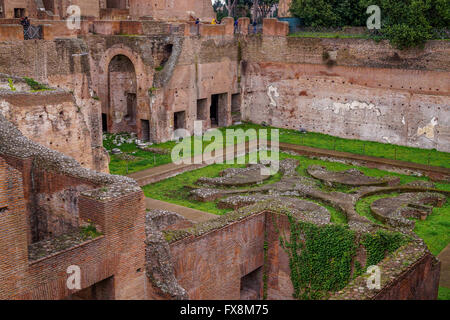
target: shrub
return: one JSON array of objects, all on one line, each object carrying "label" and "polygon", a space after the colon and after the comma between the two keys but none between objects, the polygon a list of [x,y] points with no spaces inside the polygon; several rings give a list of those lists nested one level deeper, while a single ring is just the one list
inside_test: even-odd
[{"label": "shrub", "polygon": [[30,88],[34,91],[37,91],[50,90],[48,87],[38,82],[31,78],[25,77],[24,78],[25,82],[27,83]]},{"label": "shrub", "polygon": [[403,49],[418,46],[422,46],[426,40],[434,38],[443,38],[439,33],[450,25],[450,1],[446,0],[293,0],[291,7],[291,11],[293,15],[303,18],[306,26],[323,27],[365,26],[368,16],[365,9],[371,5],[378,5],[381,10],[381,21],[382,27],[380,32],[383,37],[390,40],[391,44],[399,49]]}]

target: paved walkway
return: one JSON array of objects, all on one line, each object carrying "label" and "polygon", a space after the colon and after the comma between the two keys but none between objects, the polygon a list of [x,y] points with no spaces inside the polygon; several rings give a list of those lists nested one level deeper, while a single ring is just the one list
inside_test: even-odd
[{"label": "paved walkway", "polygon": [[[128,177],[132,178],[138,182],[139,186],[142,186],[160,181],[181,173],[198,169],[207,165],[204,161],[212,160],[218,158],[223,158],[224,162],[227,154],[232,153],[236,156],[237,155],[245,154],[245,151],[248,151],[248,147],[249,143],[247,142],[246,144],[232,145],[228,146],[223,149],[222,154],[214,155],[209,159],[201,155],[197,155],[191,159],[193,164],[182,164],[178,165],[173,163],[166,164],[129,174]],[[194,164],[197,162],[203,164]]]},{"label": "paved walkway", "polygon": [[438,256],[438,257],[441,262],[441,268],[440,281],[439,285],[446,288],[450,289],[450,244],[445,248],[444,248]]},{"label": "paved walkway", "polygon": [[157,182],[168,178],[171,176],[187,171],[193,170],[202,167],[198,165],[177,165],[173,163],[168,163],[170,164],[166,164],[129,174],[128,177],[132,178],[138,182],[139,186],[147,185],[148,184]]},{"label": "paved walkway", "polygon": [[194,209],[162,201],[149,198],[146,198],[146,206],[147,210],[156,209],[166,210],[177,213],[183,216],[187,219],[194,222],[202,222],[214,219],[219,216],[212,214]]}]

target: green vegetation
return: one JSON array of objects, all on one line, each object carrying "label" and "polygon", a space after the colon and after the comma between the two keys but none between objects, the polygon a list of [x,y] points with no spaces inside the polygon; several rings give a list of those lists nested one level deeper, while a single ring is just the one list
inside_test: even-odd
[{"label": "green vegetation", "polygon": [[158,89],[156,87],[152,87],[148,89],[148,92],[150,97],[153,96],[154,92]]},{"label": "green vegetation", "polygon": [[193,200],[189,196],[190,186],[193,186],[198,179],[202,177],[215,177],[219,176],[219,172],[231,167],[244,167],[244,165],[237,165],[215,164],[193,171],[187,172],[165,180],[142,187],[146,196],[155,199],[169,202],[187,207],[196,209],[214,214],[221,215],[231,211],[230,209],[221,209],[217,208],[217,203],[213,202],[201,202]]},{"label": "green vegetation", "polygon": [[[301,133],[295,130],[289,129],[282,129],[271,127],[265,127],[256,124],[247,123],[218,129],[224,132],[228,129],[241,129],[244,131],[250,129],[279,129],[279,136],[280,142],[306,146],[330,150],[340,151],[389,159],[393,159],[410,162],[450,168],[450,154],[434,150],[429,150],[368,141],[346,139],[324,134],[311,132],[307,133]],[[127,174],[127,164],[129,173],[131,173],[172,162],[170,155],[161,155],[139,150],[134,143],[129,144],[125,143],[120,146],[113,145],[114,135],[107,134],[104,145],[107,150],[118,148],[123,152],[130,153],[139,158],[139,160],[127,162],[119,159],[114,155],[111,156],[110,171],[113,174],[118,174],[123,175]],[[177,143],[173,141],[153,145],[152,147],[168,149],[171,150]],[[232,145],[236,143],[236,138],[235,141],[224,141],[224,146]],[[192,145],[202,137],[192,137],[191,140]],[[210,141],[202,141],[203,148],[210,144]],[[268,132],[268,140],[272,139],[270,130]],[[249,141],[248,136],[244,140]]]},{"label": "green vegetation", "polygon": [[450,289],[445,287],[439,287],[438,300],[450,300]]},{"label": "green vegetation", "polygon": [[162,71],[164,68],[164,66],[160,65],[162,66],[155,67],[155,71],[158,72]]},{"label": "green vegetation", "polygon": [[[242,167],[245,165],[237,165],[215,164],[200,169],[184,173],[156,183],[148,185],[143,188],[146,196],[160,200],[182,205],[193,208],[216,214],[222,214],[228,210],[217,209],[214,203],[204,203],[191,200],[188,196],[190,187],[194,186],[196,181],[202,177],[215,177],[219,176],[220,171],[230,167]],[[390,176],[395,176],[400,178],[401,183],[405,183],[420,179],[428,180],[425,178],[410,176],[362,167],[352,166],[341,163],[312,159],[302,156],[291,155],[284,153],[279,153],[280,160],[288,158],[298,159],[301,163],[297,169],[300,175],[308,176],[306,169],[312,164],[324,166],[329,170],[340,171],[356,168],[369,176],[377,177]],[[328,205],[315,201],[314,202],[322,204],[329,210],[332,216],[332,221],[336,223],[346,223],[346,219],[343,213]],[[274,183],[280,179],[280,174],[278,174],[265,181],[265,184]],[[346,189],[347,192],[351,191]],[[320,186],[324,188],[328,187]]]},{"label": "green vegetation", "polygon": [[446,0],[341,0],[337,1],[333,0],[293,0],[291,7],[291,12],[296,16],[304,19],[306,26],[315,27],[338,28],[346,26],[366,26],[366,22],[370,15],[366,13],[367,8],[372,5],[377,5],[381,10],[381,30],[371,33],[376,37],[382,37],[389,40],[392,45],[400,49],[404,49],[417,46],[422,46],[426,40],[433,39],[439,39],[445,36],[445,32],[441,32],[450,25],[450,3]]},{"label": "green vegetation", "polygon": [[10,78],[8,78],[8,84],[10,88],[11,91],[16,91],[16,89],[13,83],[13,80]]},{"label": "green vegetation", "polygon": [[[106,139],[104,139],[103,144],[106,149],[110,151],[115,148],[119,148],[124,154],[134,156],[135,160],[130,161],[121,155],[115,155],[111,154],[109,167],[111,174],[124,175],[161,165],[171,163],[170,153],[165,155],[139,150],[135,143],[123,143],[119,146],[115,145],[114,142],[116,135],[112,134],[106,134]],[[155,146],[159,148],[171,149],[175,144],[175,142],[168,142]],[[127,134],[120,134],[126,141],[132,137]]]},{"label": "green vegetation", "polygon": [[23,78],[30,88],[31,88],[32,92],[38,92],[42,91],[53,90],[42,84],[40,83],[31,78],[25,77]]},{"label": "green vegetation", "polygon": [[[273,221],[276,230],[280,235],[280,244],[289,256],[289,264],[291,271],[291,280],[294,287],[294,299],[323,299],[328,297],[328,293],[343,289],[351,279],[353,259],[356,253],[356,249],[359,245],[356,241],[355,232],[342,225],[333,225],[319,226],[306,222],[298,221],[290,215],[288,215],[290,226],[290,240],[280,234],[274,217]],[[395,251],[403,245],[407,243],[408,239],[400,233],[380,230],[374,234],[367,234],[361,243],[367,250],[366,266],[378,264],[387,254]],[[360,263],[355,263],[355,276],[365,273]]]},{"label": "green vegetation", "polygon": [[400,233],[395,232],[391,232],[383,230],[379,230],[374,234],[367,234],[362,242],[367,251],[367,261],[366,265],[370,266],[378,264],[385,257],[386,253],[392,253],[400,247],[408,242],[406,237]]},{"label": "green vegetation", "polygon": [[[303,134],[296,130],[271,127],[265,127],[256,124],[247,123],[237,126],[232,126],[228,128],[240,128],[244,130],[251,129],[265,129],[263,128],[279,129],[279,139],[281,143],[287,143],[337,151],[347,152],[355,154],[398,160],[416,163],[450,168],[450,153],[441,152],[434,149],[430,150],[376,142],[351,139],[346,139],[320,133],[309,132]],[[271,139],[270,129],[267,138]]]},{"label": "green vegetation", "polygon": [[96,228],[94,224],[92,222],[88,222],[90,223],[86,226],[81,227],[81,235],[84,240],[97,238],[98,237],[102,235]]},{"label": "green vegetation", "polygon": [[426,220],[416,220],[415,228],[414,231],[418,236],[424,240],[430,250],[434,255],[438,255],[450,242],[450,202],[447,200],[443,207],[439,208],[434,208],[432,214],[428,216]]},{"label": "green vegetation", "polygon": [[[442,208],[435,207],[432,214],[425,220],[415,219],[415,227],[414,231],[418,236],[424,240],[430,250],[434,255],[438,255],[450,242],[450,234],[448,231],[450,227],[450,203],[448,200]],[[373,222],[380,224],[382,224],[371,215],[370,205],[375,201],[382,198],[399,196],[399,193],[390,193],[392,194],[377,195],[366,197],[359,201],[356,206],[356,211],[360,214],[366,217]],[[446,190],[450,187],[450,184],[438,184],[438,188]]]},{"label": "green vegetation", "polygon": [[[144,193],[148,197],[192,208],[219,215],[229,212],[229,209],[217,209],[217,203],[211,202],[204,203],[192,200],[189,196],[189,192],[199,178],[204,177],[217,177],[222,170],[231,167],[241,167],[244,165],[221,165],[217,164],[186,173],[143,187]],[[450,203],[448,202],[441,208],[434,208],[433,213],[425,220],[416,220],[415,233],[424,240],[432,253],[436,255],[450,243],[450,235],[448,231],[450,224]],[[299,160],[300,164],[297,170],[302,176],[308,176],[306,170],[309,166],[314,164],[324,166],[329,170],[340,171],[356,168],[369,176],[375,177],[394,176],[399,178],[401,184],[403,184],[417,180],[427,180],[429,178],[404,175],[370,168],[353,166],[345,164],[312,159],[305,157],[280,153],[280,160],[287,158],[294,158]],[[374,223],[381,224],[381,222],[375,219],[370,212],[370,204],[375,200],[386,197],[393,197],[399,195],[396,193],[392,193],[387,195],[376,195],[367,197],[359,201],[356,205],[356,211],[360,214],[366,217]],[[331,206],[316,200],[304,199],[305,200],[312,201],[321,205],[328,209],[331,215],[331,221],[336,224],[346,225],[346,217],[341,211],[336,209]],[[436,183],[438,188],[444,190],[450,190],[450,183]],[[266,184],[277,182],[280,178],[279,174],[265,181]],[[350,192],[353,190],[347,187],[343,188],[335,188],[334,190],[342,192]],[[332,191],[329,187],[321,185],[320,187],[325,191]]]},{"label": "green vegetation", "polygon": [[356,251],[354,232],[350,230],[347,226],[335,225],[329,225],[321,227],[308,223],[297,221],[289,214],[290,230],[290,239],[280,238],[281,245],[289,255],[289,264],[291,271],[291,280],[294,287],[294,298],[299,299],[321,299],[326,298],[327,292],[340,290],[346,286],[350,279],[352,266],[352,259]]}]

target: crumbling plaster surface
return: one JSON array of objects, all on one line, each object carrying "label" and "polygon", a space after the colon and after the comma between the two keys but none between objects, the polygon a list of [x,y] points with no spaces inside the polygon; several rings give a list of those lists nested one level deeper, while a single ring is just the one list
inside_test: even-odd
[{"label": "crumbling plaster surface", "polygon": [[72,95],[63,91],[55,92],[47,92],[23,94],[6,93],[0,94],[0,112],[5,118],[13,123],[26,136],[38,143],[49,148],[60,151],[74,158],[83,166],[89,168],[95,168],[93,156],[91,152],[91,148],[92,144],[90,132],[81,109],[75,102]]},{"label": "crumbling plaster surface", "polygon": [[[346,138],[376,141],[425,148],[435,148],[442,151],[450,152],[450,120],[450,100],[446,83],[450,80],[449,72],[439,72],[423,71],[419,78],[414,70],[409,76],[417,79],[416,86],[421,86],[422,91],[397,87],[407,75],[404,70],[400,71],[398,78],[394,70],[388,70],[389,77],[379,83],[367,83],[372,79],[380,76],[387,70],[358,67],[335,67],[330,69],[323,65],[258,62],[246,62],[245,81],[243,85],[243,119],[258,123],[265,121],[273,126],[296,129],[301,127],[310,131],[325,133]],[[439,86],[431,88],[436,78],[440,79]],[[364,80],[363,73],[371,77]]]},{"label": "crumbling plaster surface", "polygon": [[[57,39],[52,41],[28,41],[1,43],[0,48],[0,72],[20,77],[30,77],[39,82],[48,84],[52,88],[61,89],[72,93],[74,101],[72,103],[76,106],[79,113],[78,119],[82,118],[88,131],[84,131],[83,135],[91,135],[85,139],[90,140],[90,145],[86,145],[84,149],[93,159],[89,168],[104,172],[108,172],[109,157],[102,145],[101,122],[100,102],[94,99],[95,95],[92,86],[88,47],[82,39]],[[56,139],[58,137],[48,136]]]}]

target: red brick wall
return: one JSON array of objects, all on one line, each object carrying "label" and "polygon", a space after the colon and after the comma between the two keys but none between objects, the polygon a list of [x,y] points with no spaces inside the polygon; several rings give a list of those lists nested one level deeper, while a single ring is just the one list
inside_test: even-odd
[{"label": "red brick wall", "polygon": [[289,33],[289,26],[288,22],[286,22],[278,21],[278,19],[272,18],[267,18],[263,20],[263,35],[268,36],[287,36]]},{"label": "red brick wall", "polygon": [[20,25],[15,25],[4,24],[0,25],[0,41],[20,41],[24,40],[23,27]]},{"label": "red brick wall", "polygon": [[376,300],[436,300],[438,295],[440,272],[440,262],[436,263],[435,258],[428,254],[427,254],[412,266],[389,286],[384,289],[373,298]]},{"label": "red brick wall", "polygon": [[[222,228],[197,237],[192,236],[173,243],[170,246],[176,276],[179,285],[187,291],[190,299],[241,299],[241,278],[262,266],[267,278],[267,300],[286,300],[293,299],[294,288],[291,281],[288,255],[280,245],[279,239],[280,233],[288,240],[290,236],[290,224],[286,215],[262,212],[233,223]],[[438,287],[440,266],[431,255],[426,255],[414,264],[404,273],[381,291],[374,299],[436,299]],[[154,290],[148,294],[154,299],[170,299],[157,294],[158,290]],[[267,250],[263,249],[265,240],[267,244]],[[265,283],[260,283],[261,292]],[[266,262],[264,256],[266,250]]]},{"label": "red brick wall", "polygon": [[20,172],[8,165],[4,159],[0,156],[0,253],[0,299],[3,299],[13,294],[17,283],[16,273],[22,271],[26,268],[27,260],[27,221],[25,213],[25,202],[23,196],[22,181]]},{"label": "red brick wall", "polygon": [[173,256],[175,273],[180,285],[188,291],[189,299],[240,299],[240,279],[244,276],[263,265],[264,251],[264,226],[265,214],[261,213],[250,217],[242,221],[236,222],[221,229],[206,234],[195,239],[189,238],[171,244],[171,251]]},{"label": "red brick wall", "polygon": [[272,300],[288,300],[293,299],[293,295],[294,289],[290,277],[289,256],[280,245],[279,237],[282,233],[289,240],[290,226],[287,216],[283,215],[267,214],[266,226],[267,240],[268,245],[266,270],[267,276],[267,299]]},{"label": "red brick wall", "polygon": [[[91,189],[97,187],[90,183],[77,178],[33,168],[33,185],[31,185],[31,160],[8,157],[0,157],[0,227],[2,231],[0,235],[0,299],[62,299],[73,293],[67,289],[66,282],[69,275],[65,272],[70,265],[78,265],[81,269],[82,290],[109,277],[114,277],[114,299],[146,299],[145,287],[147,281],[144,271],[145,237],[144,224],[145,206],[143,193],[140,191],[112,197],[105,200],[94,199],[82,196],[77,197],[76,220],[78,224],[78,210],[81,221],[89,219],[98,224],[103,236],[30,263],[28,259],[28,237],[29,231],[25,194],[29,197],[28,204],[36,193],[50,196],[68,188],[73,188],[82,184]],[[22,178],[27,182],[24,188],[22,184]]]}]

